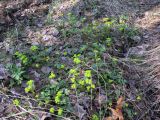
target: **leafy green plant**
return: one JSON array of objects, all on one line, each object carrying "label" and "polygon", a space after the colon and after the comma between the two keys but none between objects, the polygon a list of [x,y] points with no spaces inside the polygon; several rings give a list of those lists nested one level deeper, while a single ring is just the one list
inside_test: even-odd
[{"label": "leafy green plant", "polygon": [[56,76],[54,72],[51,72],[49,76],[49,79],[54,79]]},{"label": "leafy green plant", "polygon": [[49,109],[49,112],[53,114],[55,111],[55,109],[53,107]]},{"label": "leafy green plant", "polygon": [[27,87],[25,89],[25,93],[30,93],[28,92],[34,93],[35,89],[34,81],[32,80],[28,80],[30,81],[27,81],[26,85],[27,83]]},{"label": "leafy green plant", "polygon": [[14,105],[19,106],[20,105],[20,101],[18,99],[14,99],[13,102]]},{"label": "leafy green plant", "polygon": [[[91,41],[94,43],[98,42],[99,44],[104,45],[105,45],[106,49],[111,50],[110,52],[115,52],[117,51],[112,51],[115,50],[110,48],[114,48],[118,49],[119,54],[123,54],[129,47],[130,46],[134,46],[132,45],[136,44],[132,38],[134,36],[138,34],[136,28],[131,27],[126,23],[127,19],[127,17],[123,16],[118,19],[112,18],[104,18],[97,20],[96,20],[91,23],[87,23],[83,21],[83,19],[86,21],[85,17],[79,20],[78,19],[76,16],[70,13],[69,12],[67,19],[68,20],[64,19],[64,26],[61,28],[60,28],[62,32],[62,38],[66,37],[70,37],[75,35],[80,36],[85,41]],[[79,24],[79,26],[76,25]],[[127,47],[124,47],[125,46]]]},{"label": "leafy green plant", "polygon": [[21,84],[23,79],[23,75],[25,72],[26,71],[22,71],[24,70],[20,67],[14,64],[8,64],[7,67],[8,70],[11,75],[12,80],[10,80],[10,86],[16,85],[20,85]]},{"label": "leafy green plant", "polygon": [[81,62],[80,57],[79,59],[80,55],[81,54],[76,55],[76,54],[72,57],[74,58],[73,61],[75,64],[80,64]]},{"label": "leafy green plant", "polygon": [[93,114],[91,120],[99,120],[98,116],[95,114]]},{"label": "leafy green plant", "polygon": [[[81,22],[79,22],[77,17],[71,13],[68,13],[67,17],[68,18],[63,21],[64,23],[63,24],[63,28],[61,30],[63,39],[64,38],[69,37],[74,35],[81,34],[81,31],[78,24]],[[67,23],[67,27],[65,26]]]},{"label": "leafy green plant", "polygon": [[68,94],[67,85],[63,80],[59,81],[58,83],[51,85],[44,86],[46,87],[40,92],[39,99],[40,99],[46,103],[50,103],[52,101],[53,103],[53,101],[57,104],[66,104],[67,99],[66,94]]},{"label": "leafy green plant", "polygon": [[58,110],[58,115],[61,116],[62,116],[63,112],[63,110],[64,109],[60,108]]},{"label": "leafy green plant", "polygon": [[30,50],[34,52],[38,50],[39,49],[38,46],[33,45],[33,46],[30,47]]},{"label": "leafy green plant", "polygon": [[63,92],[62,91],[58,91],[56,94],[55,99],[55,103],[58,104],[61,102],[61,98],[63,94]]},{"label": "leafy green plant", "polygon": [[[74,89],[78,91],[82,91],[86,88],[88,91],[89,93],[91,89],[95,89],[95,85],[92,80],[91,70],[85,70],[83,76],[82,75],[81,70],[72,68],[73,69],[70,69],[69,73],[71,77],[70,76],[71,85],[71,89]],[[81,64],[81,60],[79,59],[80,55],[75,55],[74,54],[73,61],[76,65],[80,65]]]},{"label": "leafy green plant", "polygon": [[[63,116],[64,110],[71,110],[74,114],[75,101],[79,102],[78,98],[82,96],[87,98],[87,103],[92,109],[93,104],[100,95],[103,94],[104,100],[100,103],[100,107],[96,108],[94,112],[99,114],[94,114],[89,117],[93,120],[100,120],[104,116],[108,115],[106,111],[107,106],[111,107],[115,104],[113,101],[120,97],[118,96],[124,95],[123,90],[123,86],[126,82],[123,77],[121,68],[119,66],[119,54],[123,54],[123,50],[124,44],[129,43],[129,38],[135,34],[134,30],[129,27],[123,17],[119,19],[108,18],[104,18],[100,19],[87,23],[86,18],[79,19],[72,14],[68,14],[67,18],[63,20],[63,25],[59,27],[62,34],[61,38],[67,37],[71,37],[75,35],[79,35],[83,40],[79,45],[79,41],[75,44],[71,45],[66,41],[62,47],[58,46],[47,47],[41,46],[32,46],[24,51],[17,51],[15,54],[16,61],[20,62],[22,67],[17,68],[24,68],[11,73],[16,74],[20,77],[11,77],[17,79],[14,82],[22,80],[24,72],[21,72],[21,70],[25,70],[25,76],[28,76],[25,91],[26,94],[34,96],[27,93],[34,93],[37,91],[35,98],[39,103],[40,106],[45,106],[50,113],[55,114],[55,113],[59,116]],[[42,80],[40,86],[35,84],[33,80],[28,79],[35,79]],[[80,105],[85,106],[83,102],[80,103]],[[140,100],[139,96],[136,100]],[[77,96],[75,98],[70,96]],[[71,112],[66,115],[72,114]]]},{"label": "leafy green plant", "polygon": [[28,57],[24,54],[17,51],[15,54],[15,55],[19,60],[20,58],[20,60],[23,64],[27,64],[28,62]]}]

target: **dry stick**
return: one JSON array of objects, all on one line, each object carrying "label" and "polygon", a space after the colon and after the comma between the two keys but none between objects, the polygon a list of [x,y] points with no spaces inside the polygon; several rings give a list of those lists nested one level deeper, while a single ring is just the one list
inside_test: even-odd
[{"label": "dry stick", "polygon": [[[20,106],[17,107],[21,108],[24,112],[27,112],[27,110]],[[33,116],[37,116],[35,115],[30,112],[28,113],[32,115]]]},{"label": "dry stick", "polygon": [[57,117],[62,118],[65,120],[72,120],[70,119],[65,117],[59,116],[58,115],[47,112],[35,110],[34,112],[37,113],[49,114]]},{"label": "dry stick", "polygon": [[[18,106],[23,110],[25,111],[15,114],[5,117],[0,118],[3,119],[8,119],[9,118],[18,116],[24,114],[28,113],[34,116],[36,115],[32,114],[32,113],[37,111],[38,110],[34,110],[28,111],[23,108],[24,107]],[[57,117],[62,118],[66,120],[70,120],[71,119],[67,118],[53,114],[47,112],[41,111],[41,113],[47,113],[53,115]]]},{"label": "dry stick", "polygon": [[15,120],[27,120],[23,117],[19,116],[15,116]]},{"label": "dry stick", "polygon": [[[96,61],[97,71],[96,69],[97,73],[96,71],[98,78],[98,84],[100,85],[99,75],[99,71],[98,67],[97,60]],[[102,111],[102,107],[100,103],[100,113]],[[101,92],[99,87],[99,95],[100,97]],[[100,116],[100,120],[102,120],[101,114]],[[97,56],[95,52],[95,58],[96,60],[96,56]],[[99,97],[97,98],[99,99]],[[106,90],[106,87],[105,88]],[[98,101],[99,101],[100,100],[98,100]]]},{"label": "dry stick", "polygon": [[[86,64],[85,65],[85,66],[91,69],[97,73],[99,73],[99,72]],[[106,87],[106,83],[102,75],[100,73],[99,75],[102,79],[105,84],[105,89]]]},{"label": "dry stick", "polygon": [[151,53],[156,52],[160,50],[160,46],[157,47],[151,50],[147,51],[146,50],[146,54],[153,54]]},{"label": "dry stick", "polygon": [[[26,97],[19,94],[19,96],[17,96],[7,95],[0,90],[0,95],[4,95],[9,98],[9,97],[23,99],[36,101],[34,102],[38,101],[35,99]],[[68,112],[77,116],[76,114],[70,111],[66,110],[66,112]],[[44,104],[52,107],[54,105],[49,104],[45,104],[44,102]],[[7,90],[10,92],[12,91]],[[31,105],[30,108],[32,108]],[[43,108],[38,108],[41,109]],[[49,109],[44,109],[47,110]]]},{"label": "dry stick", "polygon": [[24,111],[22,112],[8,116],[6,117],[2,117],[2,119],[7,119],[13,117],[14,117],[25,114],[33,111]]},{"label": "dry stick", "polygon": [[148,112],[152,109],[150,108],[155,107],[153,106],[159,103],[155,103],[149,108],[151,109],[149,109],[136,120],[141,120],[147,113],[148,115]]}]

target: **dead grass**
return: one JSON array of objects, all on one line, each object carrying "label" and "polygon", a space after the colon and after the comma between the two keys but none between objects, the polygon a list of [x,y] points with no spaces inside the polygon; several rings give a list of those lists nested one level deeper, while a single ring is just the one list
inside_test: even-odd
[{"label": "dead grass", "polygon": [[[138,119],[142,119],[146,120],[151,119],[159,119],[160,101],[160,60],[160,45],[159,47],[160,39],[159,29],[160,21],[160,15],[159,10],[160,12],[160,6],[157,6],[145,12],[143,18],[138,18],[136,22],[135,20],[135,25],[140,28],[144,31],[144,43],[143,45],[142,43],[142,48],[144,44],[149,45],[147,49],[143,49],[143,56],[145,56],[145,60],[143,63],[136,66],[138,72],[141,73],[141,77],[138,81],[137,86],[138,86],[140,91],[142,91],[144,97],[142,101],[146,104],[140,103],[143,104],[139,106],[142,112]],[[144,110],[146,111],[144,114]],[[146,110],[147,108],[147,112]]]}]

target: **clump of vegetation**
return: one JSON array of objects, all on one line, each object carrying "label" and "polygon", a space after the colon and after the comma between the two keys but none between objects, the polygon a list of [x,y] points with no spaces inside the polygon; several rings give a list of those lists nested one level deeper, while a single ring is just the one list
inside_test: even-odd
[{"label": "clump of vegetation", "polygon": [[62,39],[77,35],[77,37],[79,36],[85,42],[91,42],[95,44],[105,45],[106,49],[111,50],[109,51],[113,54],[118,54],[119,56],[123,56],[131,46],[133,46],[137,43],[133,40],[132,41],[132,37],[138,34],[137,29],[129,26],[127,23],[126,25],[127,17],[123,16],[119,18],[102,18],[88,23],[89,19],[88,21],[87,18],[83,17],[84,18],[79,18],[70,13],[69,13],[66,20],[65,18],[64,21],[62,25],[60,26],[59,27],[61,31],[62,35]]},{"label": "clump of vegetation", "polygon": [[18,99],[14,99],[13,102],[13,103],[15,106],[19,106],[20,105],[20,101]]},{"label": "clump of vegetation", "polygon": [[11,79],[10,82],[10,86],[19,85],[22,83],[23,77],[24,72],[25,72],[22,67],[18,66],[14,64],[9,64],[7,65],[7,69],[8,69],[11,76],[12,81]]},{"label": "clump of vegetation", "polygon": [[[126,82],[123,77],[122,71],[118,65],[118,60],[119,54],[124,53],[124,49],[122,46],[127,43],[129,47],[133,44],[130,38],[137,33],[134,29],[130,29],[130,27],[126,24],[124,19],[105,18],[94,21],[91,23],[87,23],[86,18],[83,18],[79,20],[72,14],[68,14],[67,21],[63,23],[63,25],[58,27],[61,29],[61,38],[67,38],[71,37],[75,35],[80,35],[83,40],[83,42],[77,46],[71,45],[65,42],[62,48],[55,46],[48,47],[40,46],[32,46],[24,51],[16,51],[14,56],[15,64],[14,64],[8,68],[11,73],[13,85],[21,85],[22,81],[25,81],[26,85],[24,92],[35,99],[39,106],[44,106],[50,113],[55,115],[67,117],[71,115],[76,119],[80,118],[75,111],[75,106],[78,104],[81,108],[87,111],[93,110],[94,107],[96,109],[92,112],[85,113],[85,117],[89,119],[96,120],[100,120],[110,114],[105,110],[108,106],[112,107],[114,105],[114,101],[118,99],[120,96],[124,96],[123,87]],[[39,82],[44,82],[40,86],[36,80],[38,76],[33,76],[32,71],[37,72],[41,74],[39,78],[38,77]],[[45,66],[47,68],[51,68],[50,72],[40,70]],[[96,99],[100,97],[103,97],[102,102]],[[16,66],[17,61],[21,66],[20,68]],[[16,101],[14,101],[15,106],[16,105],[20,104]],[[124,109],[128,110],[128,106]],[[88,105],[86,108],[86,102]],[[98,106],[94,106],[95,103]]]},{"label": "clump of vegetation", "polygon": [[27,81],[26,85],[27,83],[27,87],[25,89],[25,93],[29,93],[30,92],[34,93],[35,88],[34,81],[32,80],[28,80],[30,81]]}]

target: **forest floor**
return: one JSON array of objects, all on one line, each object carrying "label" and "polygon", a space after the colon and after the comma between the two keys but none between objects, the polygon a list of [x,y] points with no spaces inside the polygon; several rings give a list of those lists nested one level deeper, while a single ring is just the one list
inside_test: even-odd
[{"label": "forest floor", "polygon": [[0,0],[0,120],[59,120],[121,120],[159,120],[160,118],[160,36],[160,0],[118,0],[114,1],[106,0],[50,0],[18,0],[14,1],[10,0]]}]

